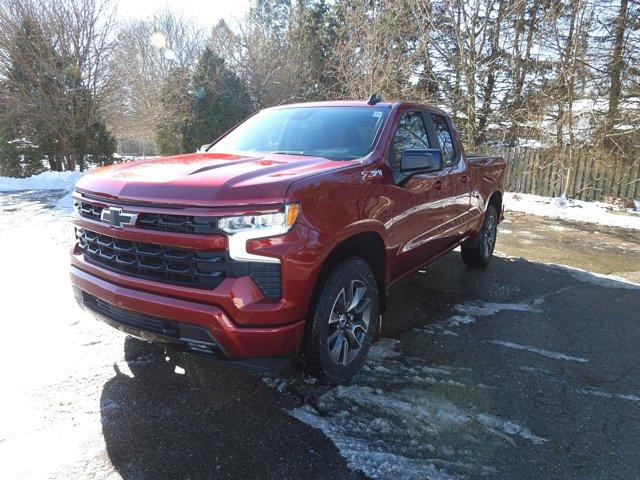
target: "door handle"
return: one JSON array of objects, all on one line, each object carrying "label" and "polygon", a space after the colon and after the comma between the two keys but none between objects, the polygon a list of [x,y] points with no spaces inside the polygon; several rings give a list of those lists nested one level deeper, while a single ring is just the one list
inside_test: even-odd
[{"label": "door handle", "polygon": [[469,177],[465,175],[460,178],[460,179],[462,183],[468,183],[469,179]]},{"label": "door handle", "polygon": [[433,188],[437,190],[441,190],[444,185],[442,181],[438,180],[433,184]]}]

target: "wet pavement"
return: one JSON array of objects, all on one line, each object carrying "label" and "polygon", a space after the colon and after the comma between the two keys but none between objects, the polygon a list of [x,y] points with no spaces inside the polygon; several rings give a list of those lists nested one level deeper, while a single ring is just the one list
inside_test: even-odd
[{"label": "wet pavement", "polygon": [[533,261],[574,266],[591,272],[622,277],[633,282],[640,283],[640,231],[610,227],[531,216],[520,213],[508,212],[506,221],[501,224],[497,251],[510,256],[521,256]]},{"label": "wet pavement", "polygon": [[638,282],[640,255],[638,232],[510,214],[499,232],[498,255],[486,271],[467,270],[456,252],[393,286],[382,337],[375,345],[365,367],[349,385],[327,389],[296,373],[262,378],[222,364],[166,351],[127,337],[95,321],[74,304],[66,275],[67,252],[73,236],[65,215],[53,207],[65,192],[34,192],[0,193],[0,262],[5,324],[19,332],[0,352],[3,386],[0,401],[0,477],[5,478],[122,478],[126,479],[199,478],[398,478],[421,479],[480,478],[622,478],[639,478],[640,404],[640,290],[630,284],[550,264],[558,264]]}]

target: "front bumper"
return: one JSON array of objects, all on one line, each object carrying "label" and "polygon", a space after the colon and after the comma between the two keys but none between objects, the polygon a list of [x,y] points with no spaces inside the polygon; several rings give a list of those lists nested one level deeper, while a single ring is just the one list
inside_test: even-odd
[{"label": "front bumper", "polygon": [[72,266],[70,273],[75,295],[79,302],[99,319],[125,332],[143,339],[163,343],[184,350],[236,363],[254,370],[277,371],[287,367],[293,352],[299,347],[304,331],[304,319],[281,326],[244,327],[233,323],[222,309],[210,304],[151,293],[115,284]]}]

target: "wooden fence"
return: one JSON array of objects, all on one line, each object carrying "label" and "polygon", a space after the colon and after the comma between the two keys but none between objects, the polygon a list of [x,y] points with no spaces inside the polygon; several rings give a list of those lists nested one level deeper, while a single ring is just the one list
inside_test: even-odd
[{"label": "wooden fence", "polygon": [[634,161],[607,156],[600,156],[588,151],[548,149],[506,148],[492,148],[483,153],[503,156],[507,161],[507,170],[505,182],[505,189],[510,191],[555,197],[563,194],[570,198],[585,200],[599,200],[606,196],[635,199],[640,197],[640,157]]}]

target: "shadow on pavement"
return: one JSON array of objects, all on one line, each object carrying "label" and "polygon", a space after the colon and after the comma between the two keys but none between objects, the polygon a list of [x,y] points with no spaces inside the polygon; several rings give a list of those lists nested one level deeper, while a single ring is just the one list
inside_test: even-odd
[{"label": "shadow on pavement", "polygon": [[287,401],[276,391],[267,387],[260,378],[232,367],[179,353],[165,352],[163,348],[128,337],[125,341],[125,358],[133,376],[121,372],[115,364],[116,375],[104,385],[101,400],[102,427],[108,454],[114,467],[124,479],[229,478],[358,478],[349,470],[334,445],[318,431],[299,422],[288,415]]}]

